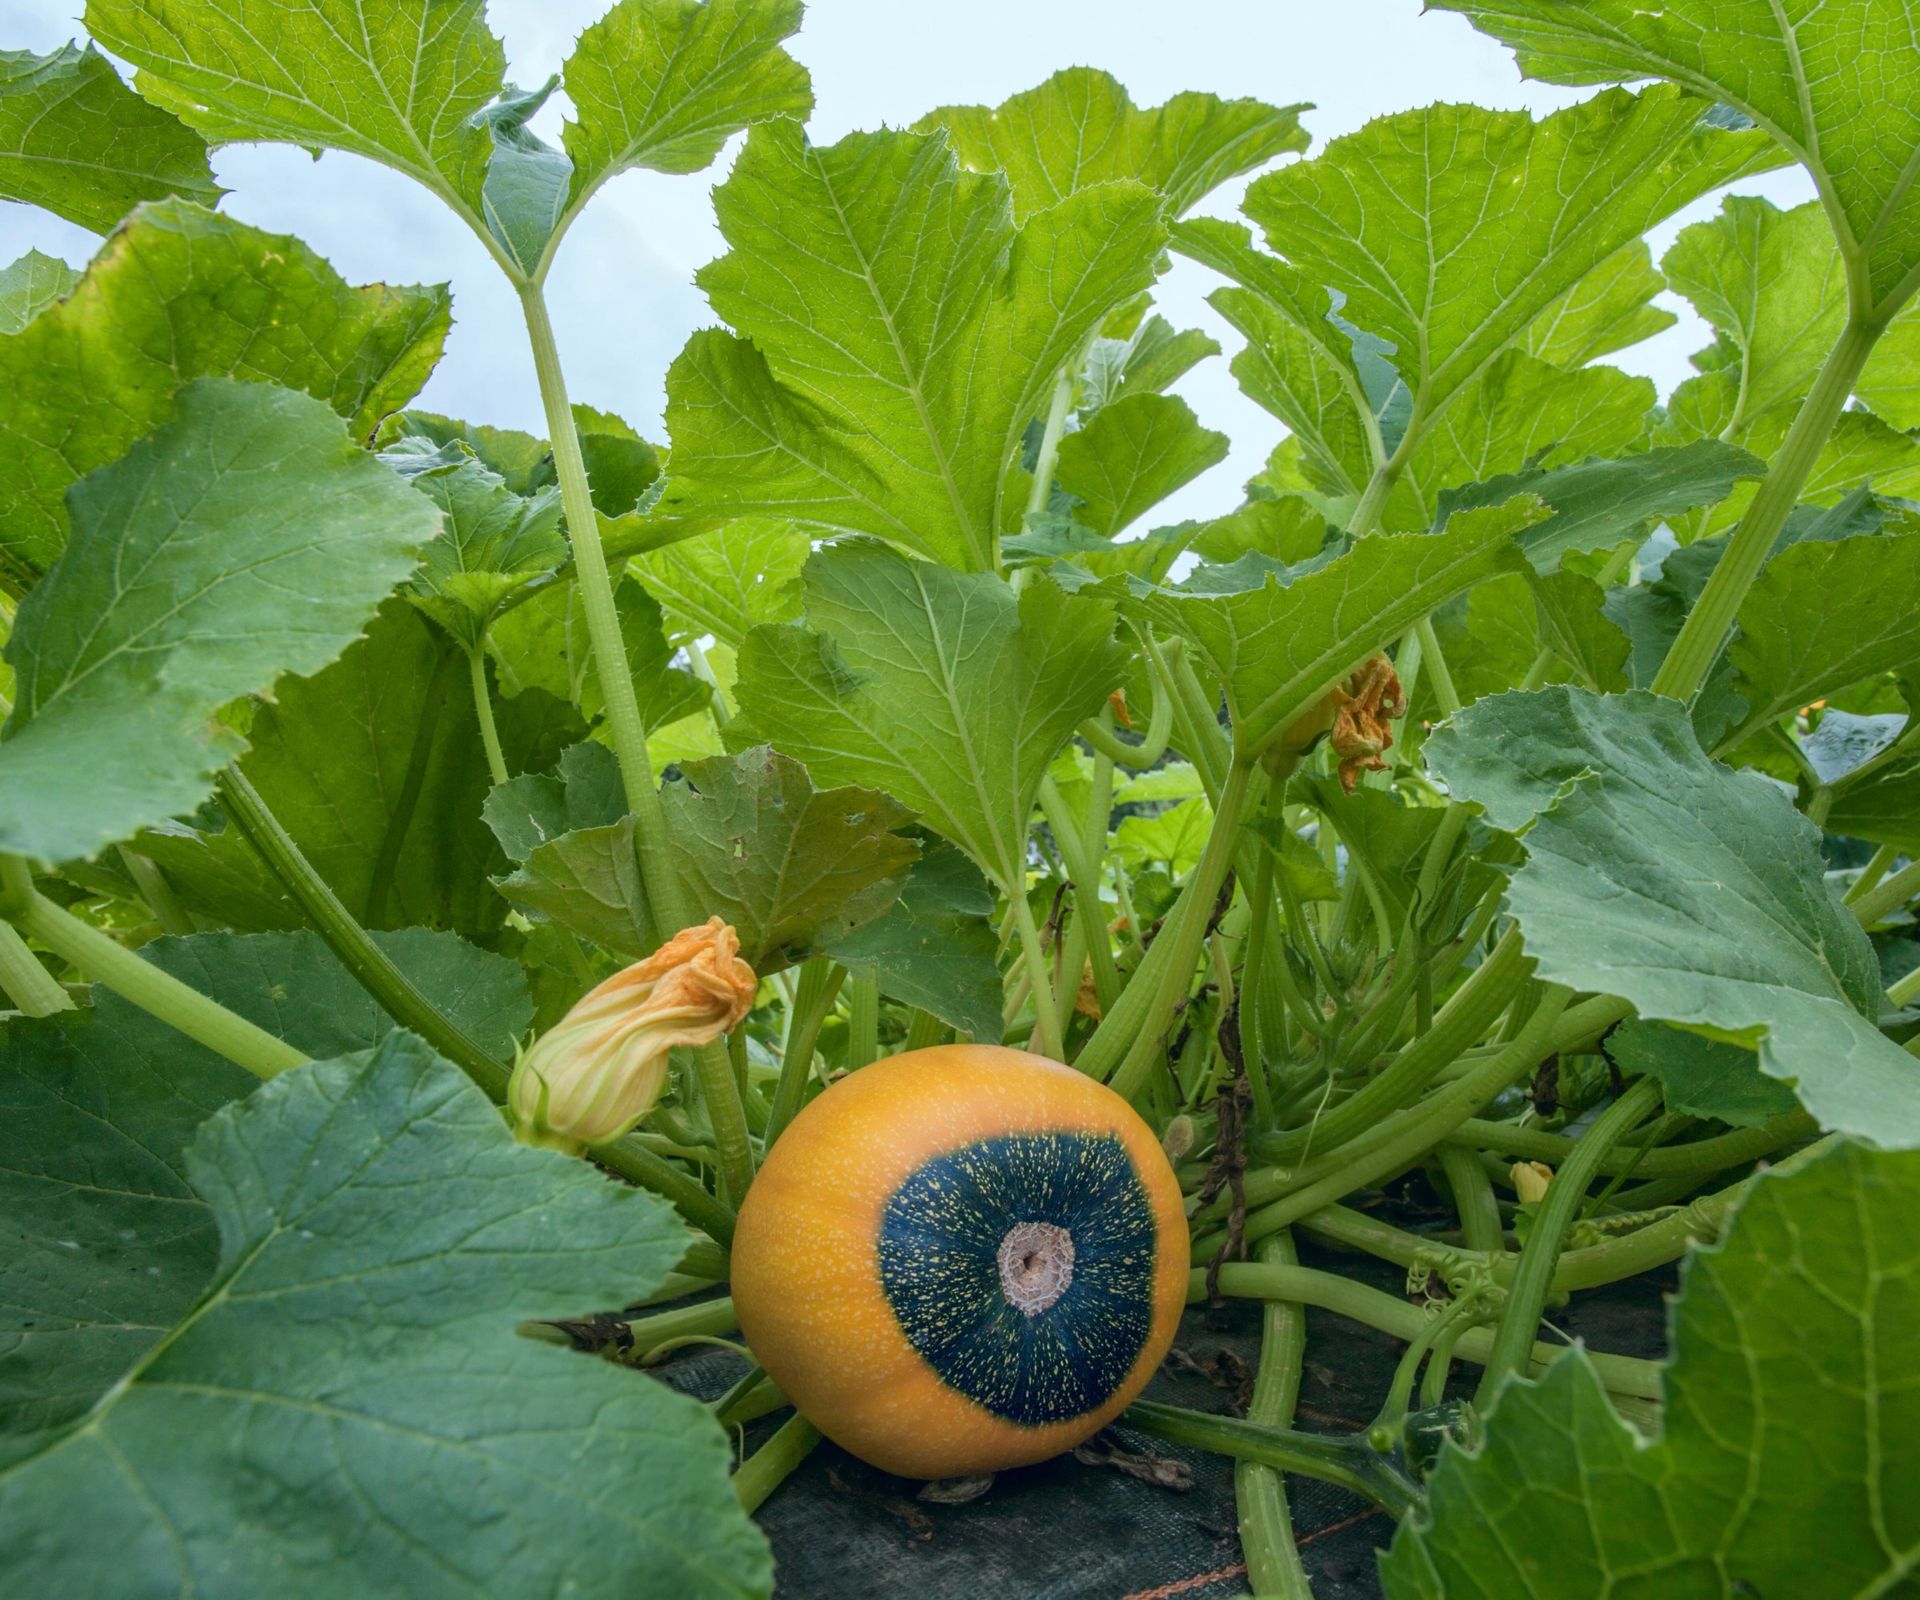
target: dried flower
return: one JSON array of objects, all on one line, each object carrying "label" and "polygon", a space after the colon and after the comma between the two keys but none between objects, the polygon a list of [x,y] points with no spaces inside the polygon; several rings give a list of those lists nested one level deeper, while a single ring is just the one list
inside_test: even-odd
[{"label": "dried flower", "polygon": [[705,1045],[733,1027],[751,1007],[758,983],[753,970],[739,958],[736,930],[717,917],[682,931],[655,952],[599,984],[518,1058],[509,1084],[508,1104],[517,1137],[526,1143],[577,1154],[589,1146],[607,1143],[628,1131],[657,1101],[666,1076],[670,1049]]},{"label": "dried flower", "polygon": [[1406,715],[1405,692],[1391,662],[1383,655],[1375,654],[1350,676],[1345,684],[1334,691],[1336,709],[1331,732],[1332,749],[1341,757],[1337,774],[1345,792],[1353,793],[1360,771],[1386,769],[1382,754],[1394,743],[1390,721]]},{"label": "dried flower", "polygon": [[1517,1197],[1523,1205],[1536,1205],[1544,1198],[1554,1174],[1552,1168],[1540,1161],[1522,1161],[1511,1164],[1510,1173]]}]

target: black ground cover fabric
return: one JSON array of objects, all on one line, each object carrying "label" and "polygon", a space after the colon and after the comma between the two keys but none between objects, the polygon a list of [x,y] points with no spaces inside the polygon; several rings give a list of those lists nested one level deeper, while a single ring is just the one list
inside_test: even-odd
[{"label": "black ground cover fabric", "polygon": [[[955,1506],[918,1500],[920,1484],[878,1472],[824,1442],[758,1513],[774,1548],[778,1600],[847,1600],[874,1595],[934,1600],[1217,1600],[1249,1592],[1237,1537],[1231,1462],[1114,1428],[1097,1443],[1190,1468],[1192,1488],[1177,1492],[1070,1456],[999,1475],[981,1497]],[[1315,1310],[1308,1313],[1308,1346],[1297,1425],[1319,1431],[1354,1431],[1373,1419],[1404,1344],[1348,1319]],[[1345,1491],[1294,1475],[1287,1480],[1296,1533],[1318,1600],[1375,1600],[1381,1593],[1373,1558],[1393,1533],[1389,1518]],[[1170,1359],[1147,1391],[1148,1398],[1223,1413],[1242,1405],[1258,1350],[1259,1306],[1233,1302],[1220,1310],[1190,1308]],[[1670,1271],[1581,1296],[1549,1317],[1554,1325],[1599,1350],[1658,1357],[1665,1347],[1665,1298],[1677,1281]],[[671,1383],[715,1397],[744,1370],[735,1357],[706,1349],[662,1369]],[[1334,1255],[1303,1245],[1303,1263],[1338,1270],[1395,1293],[1405,1287],[1400,1269],[1370,1259]],[[1466,1397],[1479,1370],[1458,1365],[1452,1393]],[[786,1413],[750,1427],[748,1446],[758,1445]]]}]

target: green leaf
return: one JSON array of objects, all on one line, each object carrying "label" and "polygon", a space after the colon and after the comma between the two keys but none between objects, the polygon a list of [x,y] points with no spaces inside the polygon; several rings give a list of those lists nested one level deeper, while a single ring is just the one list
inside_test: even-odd
[{"label": "green leaf", "polygon": [[1910,600],[1920,589],[1920,533],[1914,532],[1798,542],[1772,555],[1740,605],[1737,635],[1728,652],[1737,672],[1736,687],[1748,707],[1741,727],[1750,730],[1876,674],[1920,665],[1920,611]]},{"label": "green leaf", "polygon": [[[502,693],[515,697],[533,688],[572,703],[590,720],[599,716],[603,705],[582,603],[576,584],[553,584],[502,615],[489,629],[488,642],[497,663]],[[663,726],[705,708],[710,687],[685,670],[671,665],[676,652],[665,636],[660,606],[637,581],[621,579],[614,594],[627,660],[643,718],[649,727]]]},{"label": "green leaf", "polygon": [[758,125],[714,203],[731,252],[697,275],[715,308],[738,332],[698,332],[669,372],[667,413],[674,465],[660,508],[670,514],[787,516],[824,529],[873,534],[959,568],[991,568],[999,532],[1014,531],[1020,508],[1003,505],[1008,464],[1059,373],[1111,310],[1151,285],[1164,235],[1157,196],[1135,183],[1098,184],[1013,228],[1004,178],[962,172],[940,135],[854,134],[827,148],[811,147],[795,123]]},{"label": "green leaf", "polygon": [[779,47],[799,26],[803,6],[796,0],[622,0],[583,32],[564,69],[565,89],[579,116],[564,129],[563,142],[575,165],[569,211],[577,211],[594,189],[618,173],[638,166],[666,173],[692,173],[709,165],[730,135],[752,124],[783,115],[804,119],[814,103],[808,72]]},{"label": "green leaf", "polygon": [[1635,240],[1593,269],[1562,294],[1534,319],[1518,347],[1539,359],[1570,370],[1638,343],[1677,323],[1676,315],[1649,302],[1668,285],[1653,263],[1650,248],[1644,240]]},{"label": "green leaf", "polygon": [[761,977],[798,962],[886,911],[899,898],[904,878],[919,852],[914,842],[896,832],[912,815],[884,794],[854,786],[817,790],[801,764],[764,746],[692,764],[660,794],[684,901],[702,918],[719,914],[740,934],[742,956]]},{"label": "green leaf", "polygon": [[1191,548],[1206,561],[1219,565],[1229,565],[1249,553],[1291,566],[1317,556],[1326,540],[1329,526],[1320,509],[1299,495],[1274,498],[1252,498],[1234,511],[1204,524],[1191,541]]},{"label": "green leaf", "polygon": [[560,82],[557,75],[536,91],[520,91],[507,84],[498,100],[475,113],[475,123],[485,128],[492,141],[492,152],[482,190],[482,214],[489,233],[523,275],[533,276],[562,218],[574,169],[567,155],[550,147],[527,126]]},{"label": "green leaf", "polygon": [[1331,322],[1328,293],[1302,287],[1283,262],[1255,248],[1246,227],[1214,219],[1200,218],[1175,224],[1170,234],[1174,248],[1235,281],[1210,295],[1209,302],[1246,340],[1246,347],[1232,358],[1230,369],[1246,395],[1281,420],[1306,459],[1312,483],[1326,493],[1358,498],[1379,460],[1388,454],[1381,437],[1380,402],[1367,392],[1351,358],[1351,344]]},{"label": "green leaf", "polygon": [[[1824,824],[1831,832],[1891,845],[1910,854],[1920,854],[1920,752],[1908,752],[1842,783]],[[1835,715],[1829,711],[1822,721],[1822,726]]]},{"label": "green leaf", "polygon": [[1244,753],[1258,751],[1339,680],[1446,601],[1499,574],[1520,569],[1514,535],[1546,514],[1538,501],[1524,495],[1503,506],[1459,514],[1439,533],[1378,535],[1361,540],[1344,553],[1290,570],[1253,556],[1221,569],[1201,569],[1180,587],[1155,589],[1128,601],[1154,623],[1188,638],[1222,680],[1238,746]]},{"label": "green leaf", "polygon": [[756,627],[741,652],[737,691],[742,711],[724,730],[732,748],[765,742],[805,763],[815,780],[876,788],[911,807],[927,825],[966,849],[1005,892],[1024,892],[1028,821],[1046,768],[1080,721],[1096,712],[1120,677],[1124,653],[1112,643],[1112,605],[1067,596],[1050,577],[1038,576],[1016,595],[992,574],[961,574],[901,556],[874,543],[862,543],[823,550],[809,561],[804,576],[807,624]]},{"label": "green leaf", "polygon": [[1756,1127],[1798,1106],[1790,1088],[1760,1072],[1754,1051],[1676,1028],[1630,1019],[1607,1035],[1607,1053],[1621,1068],[1634,1074],[1651,1076],[1661,1083],[1669,1111],[1721,1120],[1737,1127]]},{"label": "green leaf", "polygon": [[1249,190],[1244,208],[1289,263],[1274,274],[1278,307],[1303,326],[1319,318],[1318,285],[1344,294],[1343,316],[1386,344],[1428,423],[1567,291],[1653,225],[1711,189],[1779,161],[1763,134],[1725,132],[1702,124],[1699,100],[1659,86],[1637,95],[1612,90],[1537,120],[1526,114],[1444,103],[1383,118],[1329,145],[1318,158],[1264,175]]},{"label": "green leaf", "polygon": [[1218,341],[1198,330],[1176,330],[1157,314],[1148,317],[1126,338],[1096,337],[1090,345],[1080,380],[1080,410],[1090,413],[1125,396],[1161,393],[1204,358],[1221,353]]},{"label": "green leaf", "polygon": [[999,106],[959,105],[937,108],[915,124],[916,132],[944,128],[963,162],[976,170],[1004,172],[1011,186],[1018,221],[1095,184],[1131,178],[1163,193],[1173,214],[1183,213],[1219,184],[1285,153],[1304,151],[1309,141],[1297,118],[1308,106],[1275,107],[1250,99],[1224,101],[1210,94],[1185,93],[1150,111],[1136,108],[1122,85],[1106,72],[1077,66],[1058,72],[1035,88],[1013,96]]},{"label": "green leaf", "polygon": [[523,864],[540,845],[579,829],[603,826],[617,822],[625,814],[625,796],[616,756],[605,745],[585,741],[566,748],[552,773],[525,773],[491,789],[481,813],[510,859]]},{"label": "green leaf", "polygon": [[213,144],[268,141],[352,152],[397,169],[442,194],[480,230],[481,195],[492,151],[492,139],[474,116],[502,93],[503,49],[486,25],[482,0],[308,0],[294,8],[272,0],[88,0],[85,24],[95,39],[138,69],[137,86],[148,100],[175,113]]},{"label": "green leaf", "polygon": [[[486,468],[500,476],[506,487],[516,494],[529,497],[557,483],[548,442],[521,431],[468,423],[425,411],[410,409],[392,414],[381,423],[374,444],[387,452],[403,448],[407,441],[424,441],[434,449],[457,444],[472,452]],[[575,407],[577,424],[588,408]]]},{"label": "green leaf", "polygon": [[63,261],[35,250],[30,251],[0,271],[0,334],[16,334],[45,309],[71,292],[83,276]]},{"label": "green leaf", "polygon": [[1791,1084],[1803,1105],[1823,1124],[1891,1149],[1920,1145],[1920,1071],[1862,1012],[1877,1014],[1881,983],[1867,938],[1824,880],[1818,833],[1771,780],[1723,768],[1703,755],[1682,705],[1644,692],[1605,696],[1558,688],[1490,697],[1430,736],[1426,758],[1456,796],[1479,803],[1495,827],[1524,833],[1527,862],[1514,876],[1506,900],[1543,978],[1627,1000],[1643,1019],[1677,1023],[1723,1040],[1758,1047],[1760,1071]]},{"label": "green leaf", "polygon": [[0,50],[0,198],[38,205],[97,233],[107,233],[136,204],[175,195],[213,205],[224,192],[212,177],[205,144],[191,130],[129,89],[90,43],[84,49],[71,43],[45,55]]},{"label": "green leaf", "polygon": [[919,859],[912,864],[898,901],[883,914],[833,941],[827,952],[855,977],[874,980],[887,998],[924,1010],[978,1043],[998,1043],[1002,1033],[1003,984],[996,960],[998,942],[992,919],[996,900],[991,886],[962,851],[938,836],[924,835]]},{"label": "green leaf", "polygon": [[1629,687],[1628,667],[1632,642],[1605,611],[1606,592],[1594,579],[1565,567],[1549,575],[1530,574],[1538,633],[1542,641],[1589,686],[1607,693]]},{"label": "green leaf", "polygon": [[1699,440],[1687,445],[1646,451],[1612,460],[1592,459],[1552,468],[1517,472],[1443,493],[1438,503],[1442,517],[1462,508],[1499,503],[1522,491],[1537,495],[1557,513],[1524,534],[1520,542],[1536,572],[1553,573],[1567,553],[1605,550],[1643,536],[1655,521],[1724,499],[1741,480],[1764,476],[1765,463],[1748,452],[1715,440]]},{"label": "green leaf", "polygon": [[273,386],[203,378],[182,391],[176,419],[72,490],[73,537],[63,558],[21,605],[7,650],[18,696],[0,755],[0,840],[8,850],[54,860],[83,856],[205,798],[215,773],[245,745],[213,720],[226,700],[269,687],[282,673],[311,674],[339,656],[369,619],[380,599],[407,574],[439,521],[432,507],[351,444],[338,417],[318,400]]},{"label": "green leaf", "polygon": [[1447,1448],[1429,1483],[1429,1510],[1404,1522],[1380,1567],[1391,1600],[1509,1600],[1516,1595],[1588,1600],[1631,1594],[1686,1600],[1733,1594],[1862,1596],[1903,1592],[1920,1560],[1920,1503],[1903,1487],[1920,1480],[1920,1391],[1911,1380],[1920,1348],[1920,1243],[1911,1221],[1920,1202],[1920,1159],[1841,1145],[1803,1169],[1763,1174],[1735,1213],[1724,1245],[1692,1255],[1673,1315],[1663,1437],[1650,1446],[1614,1414],[1589,1358],[1576,1347],[1536,1382],[1512,1382],[1501,1391],[1476,1454]]},{"label": "green leaf", "polygon": [[[195,1302],[215,1265],[218,1243],[212,1217],[186,1180],[183,1156],[194,1130],[211,1112],[257,1087],[257,1079],[105,990],[95,989],[90,1007],[45,1020],[14,1019],[0,1036],[0,1093],[10,1113],[0,1124],[0,1184],[14,1238],[0,1270],[0,1346],[6,1349],[7,1380],[0,1388],[0,1460],[19,1452],[19,1439],[78,1417]],[[371,1046],[395,1027],[311,932],[241,936],[206,934],[147,943],[142,957],[270,1032],[319,1057]],[[510,1053],[532,1015],[524,978],[516,964],[443,933],[412,929],[373,937],[429,999],[490,1048]]]},{"label": "green leaf", "polygon": [[[626,815],[613,822],[580,827],[537,844],[515,870],[492,881],[506,902],[529,917],[563,928],[629,961],[651,953],[658,946],[648,931],[655,923],[638,871],[633,817]],[[516,831],[524,832],[528,824],[515,820]]]},{"label": "green leaf", "polygon": [[[485,879],[507,865],[480,816],[491,783],[460,651],[410,606],[391,600],[337,663],[310,679],[286,681],[255,713],[242,770],[318,872],[361,924],[380,929],[423,924],[479,935],[497,930],[507,910]],[[236,928],[297,926],[301,917],[236,829],[176,826],[141,834],[138,848],[161,865],[187,907]],[[547,695],[535,693],[499,703],[497,717],[503,751],[512,768],[542,771],[586,731],[578,718]]]},{"label": "green leaf", "polygon": [[561,508],[558,488],[544,488],[529,496],[514,493],[460,441],[434,449],[425,438],[409,437],[395,442],[379,457],[412,483],[442,511],[440,532],[425,549],[425,562],[408,587],[415,603],[469,650],[477,648],[489,618],[508,594],[529,580],[568,561],[571,552],[560,530]]},{"label": "green leaf", "polygon": [[1678,0],[1653,8],[1628,0],[1603,0],[1574,7],[1547,0],[1437,0],[1440,9],[1464,12],[1476,26],[1514,48],[1524,74],[1547,81],[1583,85],[1661,77],[1747,114],[1809,168],[1842,246],[1857,259],[1861,304],[1889,314],[1920,280],[1920,195],[1912,181],[1920,140],[1920,53],[1905,0],[1856,0],[1844,6],[1784,5],[1777,0]]},{"label": "green leaf", "polygon": [[[1384,525],[1397,530],[1435,526],[1456,504],[1494,504],[1585,458],[1618,456],[1640,449],[1649,431],[1655,391],[1651,382],[1602,365],[1565,373],[1516,349],[1503,352],[1433,425],[1423,429],[1383,510]],[[1458,491],[1489,479],[1496,480],[1484,497]],[[1565,509],[1542,489],[1541,497],[1558,510]],[[1549,536],[1544,528],[1534,532],[1528,544]]]},{"label": "green leaf", "polygon": [[1202,427],[1188,404],[1180,398],[1140,392],[1101,407],[1089,424],[1061,440],[1056,477],[1059,486],[1082,500],[1074,515],[1097,533],[1110,537],[1126,528],[1151,507],[1226,458],[1230,442],[1225,435]]},{"label": "green leaf", "polygon": [[1129,816],[1115,830],[1111,847],[1114,857],[1130,871],[1137,872],[1149,864],[1163,864],[1170,875],[1179,879],[1199,861],[1212,827],[1212,810],[1203,796],[1185,800],[1155,814]]},{"label": "green leaf", "polygon": [[793,621],[800,614],[799,576],[812,548],[806,532],[792,521],[743,518],[633,558],[628,568],[663,607],[671,639],[678,642],[708,634],[737,649],[750,629],[760,623]]},{"label": "green leaf", "polygon": [[418,390],[437,360],[451,321],[450,297],[445,289],[351,288],[306,246],[178,201],[144,207],[103,246],[69,296],[0,344],[0,422],[9,444],[0,455],[0,579],[23,589],[56,558],[66,538],[68,488],[92,470],[116,460],[139,438],[170,418],[179,386],[201,376],[230,376],[282,384],[330,404],[359,439]]},{"label": "green leaf", "polygon": [[[410,1035],[395,1035],[371,1052],[291,1071],[209,1120],[187,1153],[188,1175],[221,1224],[221,1258],[201,1300],[81,1424],[42,1439],[0,1479],[0,1546],[9,1589],[33,1593],[251,1595],[285,1581],[287,1551],[300,1550],[302,1582],[328,1592],[451,1595],[484,1589],[614,1595],[655,1583],[688,1595],[767,1594],[771,1583],[767,1549],[729,1493],[725,1437],[693,1398],[516,1335],[516,1321],[627,1301],[657,1285],[683,1254],[685,1233],[663,1202],[606,1181],[586,1164],[516,1145],[482,1094]],[[260,1497],[268,1477],[300,1492]]]}]

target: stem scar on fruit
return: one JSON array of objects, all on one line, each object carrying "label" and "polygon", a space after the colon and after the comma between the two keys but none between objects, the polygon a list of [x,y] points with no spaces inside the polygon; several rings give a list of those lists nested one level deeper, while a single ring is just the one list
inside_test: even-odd
[{"label": "stem scar on fruit", "polygon": [[824,1434],[871,1464],[907,1477],[945,1478],[1033,1463],[1072,1448],[1110,1421],[1139,1393],[1170,1347],[1185,1300],[1189,1245],[1179,1185],[1158,1139],[1121,1096],[1077,1070],[1015,1049],[960,1044],[902,1053],[844,1078],[807,1106],[772,1149],[741,1211],[731,1259],[735,1308],[757,1360]]}]

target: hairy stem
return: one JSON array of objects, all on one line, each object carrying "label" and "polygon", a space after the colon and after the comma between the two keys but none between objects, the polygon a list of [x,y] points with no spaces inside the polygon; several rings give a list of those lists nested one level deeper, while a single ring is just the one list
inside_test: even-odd
[{"label": "hairy stem", "polygon": [[780,1076],[777,1083],[764,1136],[765,1147],[769,1150],[800,1108],[821,1030],[847,977],[846,969],[826,956],[814,956],[802,964],[793,1001],[789,1009]]},{"label": "hairy stem", "polygon": [[470,677],[475,710],[491,780],[496,787],[509,781],[510,776],[500,742],[491,695],[487,680],[484,648],[477,644],[469,653]]}]

